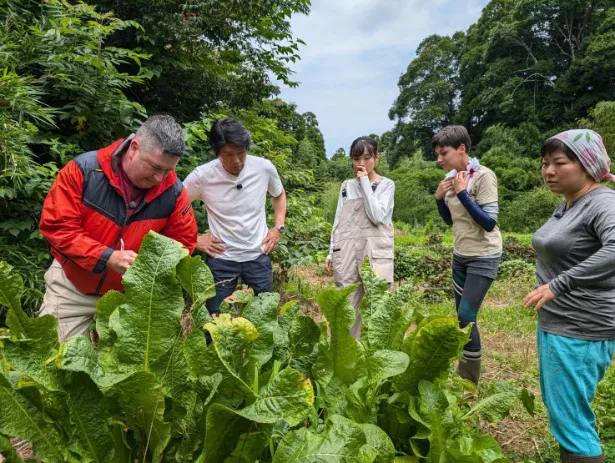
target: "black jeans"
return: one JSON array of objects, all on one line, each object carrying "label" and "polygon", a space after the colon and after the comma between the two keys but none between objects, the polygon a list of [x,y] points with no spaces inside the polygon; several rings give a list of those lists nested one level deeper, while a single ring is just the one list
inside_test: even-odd
[{"label": "black jeans", "polygon": [[220,305],[224,299],[232,294],[235,290],[240,276],[244,283],[254,290],[255,294],[272,291],[272,282],[273,278],[271,261],[268,255],[263,254],[253,261],[240,262],[208,257],[207,264],[212,272],[216,286],[216,296],[206,302],[206,306],[210,314],[216,314],[220,312]]}]

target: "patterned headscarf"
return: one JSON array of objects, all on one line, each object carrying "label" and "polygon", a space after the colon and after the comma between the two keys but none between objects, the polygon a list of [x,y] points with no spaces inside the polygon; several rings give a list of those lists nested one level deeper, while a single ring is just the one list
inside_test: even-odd
[{"label": "patterned headscarf", "polygon": [[594,131],[586,129],[576,129],[559,133],[552,138],[560,140],[573,151],[588,173],[597,181],[604,179],[615,181],[615,175],[610,173],[610,166],[611,162],[601,136]]}]

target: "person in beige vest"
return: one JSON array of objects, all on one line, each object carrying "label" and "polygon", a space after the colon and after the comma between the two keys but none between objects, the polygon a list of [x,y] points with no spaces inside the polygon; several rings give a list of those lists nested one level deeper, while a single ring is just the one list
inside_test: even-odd
[{"label": "person in beige vest", "polygon": [[472,322],[470,341],[464,346],[463,355],[459,362],[458,375],[477,384],[480,377],[482,351],[477,322],[478,311],[497,273],[502,251],[502,237],[496,224],[498,212],[498,197],[497,178],[493,171],[480,164],[477,158],[469,158],[470,140],[468,132],[463,126],[447,126],[434,136],[432,146],[437,156],[437,160],[443,169],[449,171],[435,193],[438,210],[444,221],[453,228],[454,244],[452,269],[456,308],[460,328],[464,328]]},{"label": "person in beige vest", "polygon": [[[342,183],[332,232],[330,253],[326,260],[326,270],[333,273],[336,288],[343,288],[355,283],[361,282],[360,267],[365,258],[369,258],[371,265],[378,274],[389,283],[389,289],[393,281],[394,240],[392,218],[395,186],[393,181],[377,174],[375,167],[380,158],[375,141],[369,137],[360,137],[352,143],[350,150],[353,168],[356,173],[356,178],[347,180]],[[361,320],[358,308],[364,294],[364,286],[359,286],[350,296],[350,301],[355,310],[355,323],[351,329],[351,334],[356,338],[360,337]]]}]

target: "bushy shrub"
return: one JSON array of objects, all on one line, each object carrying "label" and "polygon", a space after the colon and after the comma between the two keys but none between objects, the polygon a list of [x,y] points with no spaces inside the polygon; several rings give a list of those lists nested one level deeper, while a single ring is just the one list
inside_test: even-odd
[{"label": "bushy shrub", "polygon": [[552,214],[556,206],[561,202],[562,198],[550,192],[548,188],[544,186],[531,191],[519,194],[514,200],[501,205],[501,211],[499,217],[499,222],[502,229],[507,231],[525,233],[533,233],[545,223]]}]

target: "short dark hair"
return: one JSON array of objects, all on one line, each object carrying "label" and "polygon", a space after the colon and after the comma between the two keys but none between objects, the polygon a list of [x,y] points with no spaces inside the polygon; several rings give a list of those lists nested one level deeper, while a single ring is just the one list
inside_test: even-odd
[{"label": "short dark hair", "polygon": [[211,128],[209,136],[209,143],[216,156],[217,156],[222,148],[226,144],[232,144],[245,149],[248,150],[251,142],[249,133],[242,123],[235,119],[228,117],[222,119],[218,119]]},{"label": "short dark hair", "polygon": [[469,134],[464,126],[456,125],[449,125],[440,130],[432,139],[432,149],[434,149],[438,146],[442,147],[449,146],[457,150],[462,144],[465,145],[466,152],[470,153],[471,143]]},{"label": "short dark hair", "polygon": [[182,129],[172,116],[168,115],[156,115],[148,118],[137,131],[135,137],[141,144],[142,149],[146,151],[150,150],[155,147],[160,149],[166,154],[180,157],[183,156],[185,149],[185,142]]},{"label": "short dark hair", "polygon": [[572,161],[579,161],[579,160],[575,153],[562,141],[555,137],[551,137],[544,142],[541,149],[541,157],[543,158],[552,154],[558,151],[562,151],[566,157]]},{"label": "short dark hair", "polygon": [[360,158],[364,153],[366,149],[373,158],[377,155],[377,144],[375,140],[370,137],[366,136],[362,136],[354,140],[351,145],[350,150],[350,158]]}]

